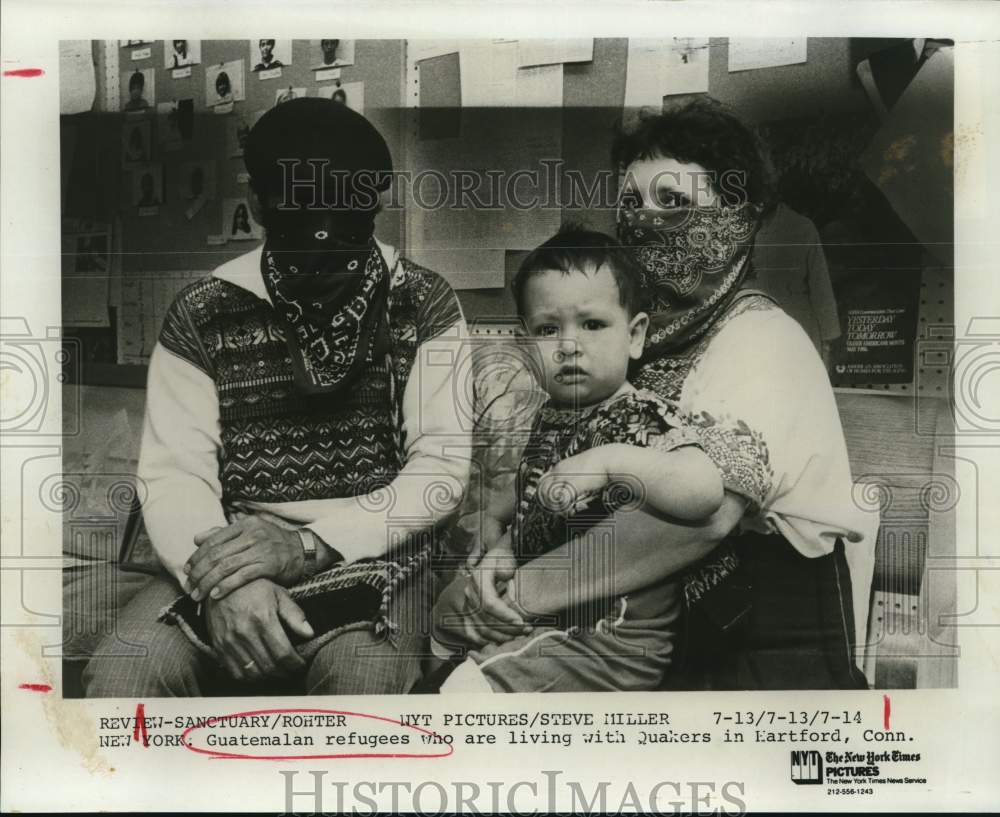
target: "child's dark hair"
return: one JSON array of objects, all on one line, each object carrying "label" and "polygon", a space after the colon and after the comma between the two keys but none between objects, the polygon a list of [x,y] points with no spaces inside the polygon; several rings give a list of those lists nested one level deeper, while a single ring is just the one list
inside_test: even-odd
[{"label": "child's dark hair", "polygon": [[699,98],[658,114],[642,117],[637,125],[629,131],[620,130],[614,139],[611,155],[613,167],[623,170],[636,160],[662,157],[700,165],[713,174],[714,185],[726,205],[737,205],[749,202],[770,207],[773,201],[772,176],[765,149],[753,130],[737,116],[716,100],[709,98]]},{"label": "child's dark hair", "polygon": [[610,236],[579,225],[570,224],[563,227],[558,233],[535,249],[524,259],[512,283],[512,289],[519,315],[524,315],[523,295],[527,282],[534,276],[544,272],[556,270],[566,274],[576,271],[595,270],[606,265],[616,281],[619,292],[619,302],[627,311],[630,318],[647,308],[642,272],[630,253],[616,240]]}]

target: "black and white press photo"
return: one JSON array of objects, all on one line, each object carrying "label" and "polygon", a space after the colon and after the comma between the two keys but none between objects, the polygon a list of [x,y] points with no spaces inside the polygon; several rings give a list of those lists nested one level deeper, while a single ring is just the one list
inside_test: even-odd
[{"label": "black and white press photo", "polygon": [[[238,3],[137,7],[4,2],[0,250],[0,444],[3,766],[0,811],[33,812],[529,813],[984,812],[1000,799],[998,560],[995,502],[1000,465],[1000,328],[993,270],[1000,227],[1000,6],[980,2],[819,0],[804,10],[766,0],[582,4]],[[100,39],[116,26],[191,38]]]},{"label": "black and white press photo", "polygon": [[127,112],[144,112],[151,108],[155,101],[155,72],[153,68],[136,69],[123,72],[121,76],[121,109]]},{"label": "black and white press photo", "polygon": [[[598,692],[697,690],[848,690],[955,687],[957,679],[945,616],[951,592],[927,581],[926,565],[955,551],[953,481],[934,444],[948,426],[947,378],[921,363],[920,345],[953,304],[952,186],[954,42],[944,39],[811,38],[789,41],[672,38],[574,41],[319,41],[325,66],[350,60],[350,81],[314,78],[315,62],[291,64],[291,40],[251,40],[251,71],[282,69],[281,84],[243,83],[242,42],[204,40],[206,106],[233,103],[224,116],[202,113],[184,150],[150,166],[142,129],[119,131],[139,218],[124,222],[123,276],[165,253],[190,285],[128,289],[115,330],[146,366],[130,423],[144,430],[131,453],[136,496],[107,571],[144,570],[136,592],[110,611],[117,637],[149,646],[147,659],[115,660],[94,639],[72,662],[74,696]],[[115,180],[70,174],[68,195],[95,220],[109,220]],[[905,628],[928,633],[920,655],[899,657]],[[164,177],[179,196],[164,201]],[[408,82],[384,83],[390,69]]]},{"label": "black and white press photo", "polygon": [[216,195],[216,177],[214,161],[198,161],[196,162],[186,162],[180,165],[179,181],[180,185],[180,193],[183,198],[188,200],[207,199],[214,199]]},{"label": "black and white press photo", "polygon": [[336,80],[333,84],[319,86],[318,96],[329,99],[335,102],[342,104],[364,115],[364,82],[354,82],[346,83]]},{"label": "black and white press photo", "polygon": [[250,54],[249,58],[253,73],[258,73],[292,65],[291,40],[282,40],[263,38],[250,41]]},{"label": "black and white press photo", "polygon": [[152,159],[151,148],[151,124],[149,120],[133,121],[126,121],[122,131],[122,167],[127,168],[147,163]]},{"label": "black and white press photo", "polygon": [[244,69],[244,60],[240,59],[225,62],[215,65],[205,65],[205,100],[209,107],[227,105],[232,102],[245,100]]},{"label": "black and white press photo", "polygon": [[164,66],[168,69],[176,69],[201,64],[201,40],[177,39],[164,40]]},{"label": "black and white press photo", "polygon": [[131,204],[141,210],[145,208],[154,208],[163,203],[163,168],[161,164],[136,165],[131,170]]},{"label": "black and white press photo", "polygon": [[354,64],[354,40],[330,38],[310,41],[310,47],[316,59],[312,70],[320,70],[339,67]]}]

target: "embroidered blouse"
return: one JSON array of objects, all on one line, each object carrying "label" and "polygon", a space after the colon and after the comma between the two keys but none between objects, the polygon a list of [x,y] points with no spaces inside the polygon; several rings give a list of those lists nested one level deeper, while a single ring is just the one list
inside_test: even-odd
[{"label": "embroidered blouse", "polygon": [[676,403],[679,414],[698,435],[703,449],[719,468],[726,488],[749,501],[740,529],[781,534],[804,556],[815,557],[831,553],[838,538],[843,539],[851,575],[859,643],[864,643],[878,519],[876,510],[862,506],[855,494],[843,432],[833,392],[821,360],[802,327],[768,298],[753,294],[741,296],[711,330],[689,353],[645,362],[632,382]]}]

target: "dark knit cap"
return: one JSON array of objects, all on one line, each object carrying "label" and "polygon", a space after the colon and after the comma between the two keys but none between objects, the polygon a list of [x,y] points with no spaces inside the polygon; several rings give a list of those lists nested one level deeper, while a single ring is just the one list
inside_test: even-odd
[{"label": "dark knit cap", "polygon": [[365,117],[341,103],[323,98],[307,97],[282,102],[266,112],[251,129],[244,147],[244,160],[252,186],[259,195],[289,201],[284,186],[293,179],[300,183],[287,191],[299,203],[312,201],[312,189],[300,181],[313,179],[315,163],[327,161],[323,170],[327,179],[315,201],[338,209],[345,206],[354,211],[376,210],[378,206],[378,193],[387,189],[391,181],[392,159],[386,142],[378,131]]}]

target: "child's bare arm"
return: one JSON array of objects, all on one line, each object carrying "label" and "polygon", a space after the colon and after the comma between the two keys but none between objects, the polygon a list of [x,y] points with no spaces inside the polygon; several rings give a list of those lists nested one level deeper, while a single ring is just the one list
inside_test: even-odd
[{"label": "child's bare arm", "polygon": [[637,489],[644,505],[654,511],[679,520],[698,520],[708,518],[720,508],[724,493],[721,476],[717,468],[702,450],[692,445],[667,450],[613,443],[590,449],[560,463],[545,476],[539,486],[544,501],[554,509],[571,510],[566,505],[567,497],[585,497],[594,494],[612,482],[620,481]]}]

